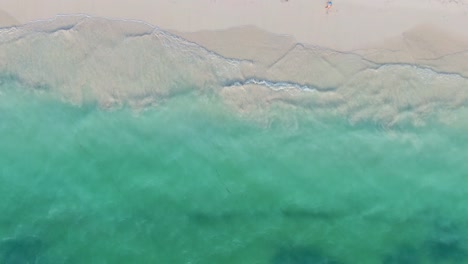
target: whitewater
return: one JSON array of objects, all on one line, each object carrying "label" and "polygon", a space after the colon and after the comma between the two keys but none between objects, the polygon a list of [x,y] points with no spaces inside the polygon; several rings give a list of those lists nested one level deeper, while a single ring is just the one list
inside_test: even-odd
[{"label": "whitewater", "polygon": [[413,63],[373,59],[360,52],[345,52],[299,43],[267,64],[245,59],[228,58],[161,29],[142,22],[74,15],[33,22],[25,25],[0,29],[0,259],[0,263],[268,263],[274,264],[329,263],[468,263],[468,208],[466,204],[468,172],[468,69],[450,64],[462,55],[454,54],[435,60]]}]

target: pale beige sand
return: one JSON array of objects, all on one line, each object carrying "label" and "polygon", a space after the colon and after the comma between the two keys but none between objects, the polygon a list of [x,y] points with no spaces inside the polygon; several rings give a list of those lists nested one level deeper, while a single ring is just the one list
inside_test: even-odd
[{"label": "pale beige sand", "polygon": [[20,22],[18,21],[9,14],[6,12],[0,9],[0,27],[7,27],[19,24]]},{"label": "pale beige sand", "polygon": [[[449,72],[461,72],[468,77],[468,67],[463,61],[467,58],[465,52],[468,48],[468,2],[464,0],[415,0],[411,1],[397,0],[336,0],[331,11],[327,14],[324,7],[325,1],[295,0],[201,0],[193,1],[171,0],[149,1],[104,0],[98,1],[88,0],[74,1],[50,0],[36,1],[30,0],[19,2],[15,0],[3,0],[0,12],[0,27],[40,19],[47,19],[58,14],[84,13],[96,16],[124,19],[134,19],[144,21],[170,31],[227,57],[246,59],[261,63],[267,67],[271,66],[298,43],[305,43],[334,50],[357,53],[374,62],[385,63],[424,63]],[[434,62],[436,59],[443,63]]]},{"label": "pale beige sand", "polygon": [[[182,83],[201,89],[210,89],[220,93],[226,102],[243,112],[257,112],[275,102],[289,106],[300,106],[313,112],[337,113],[348,117],[351,122],[372,121],[386,126],[401,123],[423,124],[426,116],[446,109],[448,114],[442,118],[449,121],[450,109],[462,109],[468,104],[468,29],[467,7],[463,1],[416,0],[412,2],[380,0],[372,1],[354,0],[343,3],[337,0],[331,12],[326,14],[322,2],[301,0],[278,1],[268,0],[182,1],[136,1],[131,6],[120,1],[101,1],[93,6],[91,1],[69,2],[47,0],[48,6],[31,5],[31,9],[25,9],[12,0],[4,0],[6,4],[1,6],[21,22],[50,17],[58,13],[86,13],[98,16],[143,20],[181,36],[189,42],[153,28],[147,24],[78,17],[58,19],[0,31],[0,70],[12,73],[21,80],[40,88],[55,89],[67,99],[79,104],[88,98],[96,98],[104,107],[126,103],[141,105],[152,104],[178,93],[187,92],[173,89]],[[46,29],[40,34],[30,34],[30,28]],[[244,61],[225,59],[236,58]]]},{"label": "pale beige sand", "polygon": [[175,0],[160,0],[156,1],[138,0],[133,1],[123,0],[66,0],[43,0],[39,1],[29,0],[20,1],[14,0],[2,0],[1,8],[22,23],[38,19],[46,19],[58,14],[82,13],[113,18],[135,19],[142,20],[165,29],[171,29],[183,32],[191,32],[203,30],[218,30],[247,25],[252,25],[272,33],[293,35],[298,42],[319,45],[341,50],[347,50],[361,48],[367,44],[396,36],[421,24],[431,24],[467,36],[468,6],[465,0],[345,0],[336,0],[330,14],[326,14],[324,7],[326,1],[296,0],[283,1],[279,0],[199,0],[195,1]]},{"label": "pale beige sand", "polygon": [[208,30],[193,32],[181,32],[174,30],[170,32],[201,45],[224,56],[234,58],[249,60],[267,65],[274,63],[274,61],[294,47],[297,42],[294,37],[287,35],[279,35],[270,33],[253,26],[245,26],[217,31],[206,31]]}]

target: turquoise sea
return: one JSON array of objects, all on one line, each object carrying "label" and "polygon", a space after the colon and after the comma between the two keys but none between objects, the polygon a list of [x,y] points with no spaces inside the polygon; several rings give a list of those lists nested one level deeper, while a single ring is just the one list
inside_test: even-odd
[{"label": "turquoise sea", "polygon": [[442,72],[431,66],[403,64],[377,64],[355,54],[347,54],[300,44],[266,69],[251,62],[226,58],[158,29],[142,23],[78,17],[63,17],[10,29],[0,29],[0,264],[127,263],[202,264],[206,263],[289,264],[468,264],[468,81],[462,74]]},{"label": "turquoise sea", "polygon": [[[221,103],[217,96],[200,93],[189,93],[174,97],[158,106],[139,111],[124,107],[107,111],[93,104],[76,106],[27,89],[11,78],[3,78],[0,90],[0,236],[0,263],[295,263],[468,263],[468,185],[468,135],[464,129],[433,122],[422,128],[407,126],[385,129],[370,123],[352,124],[337,116],[315,116],[310,113],[273,107],[268,114],[274,117],[268,127],[243,117]],[[296,126],[289,125],[288,119],[296,120]]]}]

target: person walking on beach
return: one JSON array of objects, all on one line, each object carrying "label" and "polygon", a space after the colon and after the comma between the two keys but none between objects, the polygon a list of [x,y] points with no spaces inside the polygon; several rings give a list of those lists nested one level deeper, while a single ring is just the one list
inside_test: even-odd
[{"label": "person walking on beach", "polygon": [[325,6],[326,9],[327,15],[329,11],[332,7],[332,1],[330,0],[328,2],[327,0],[326,8]]}]

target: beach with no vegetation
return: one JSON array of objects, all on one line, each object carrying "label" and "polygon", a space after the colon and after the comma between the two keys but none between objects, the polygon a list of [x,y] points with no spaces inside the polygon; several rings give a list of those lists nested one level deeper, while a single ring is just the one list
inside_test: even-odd
[{"label": "beach with no vegetation", "polygon": [[276,264],[321,263],[468,263],[468,205],[468,170],[468,1],[421,0],[333,1],[285,0],[115,1],[3,0],[0,4],[0,250],[0,263],[262,263]]}]

